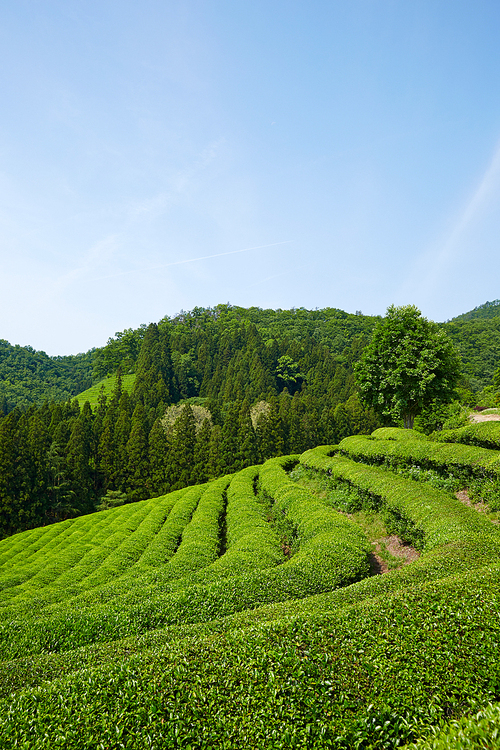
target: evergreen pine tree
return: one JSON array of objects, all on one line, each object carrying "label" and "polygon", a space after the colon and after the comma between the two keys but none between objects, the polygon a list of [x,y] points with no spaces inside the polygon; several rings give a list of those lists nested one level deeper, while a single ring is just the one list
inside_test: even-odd
[{"label": "evergreen pine tree", "polygon": [[236,402],[232,402],[227,408],[223,423],[220,451],[220,464],[222,473],[231,473],[242,468],[238,457],[239,451],[238,438],[240,405]]},{"label": "evergreen pine tree", "polygon": [[238,419],[239,423],[237,437],[237,451],[238,466],[244,468],[258,463],[260,459],[256,434],[251,421],[250,412],[248,401],[244,400],[239,412]]},{"label": "evergreen pine tree", "polygon": [[211,432],[209,444],[209,451],[207,471],[209,480],[222,475],[221,447],[222,437],[222,429],[220,425],[215,424]]},{"label": "evergreen pine tree", "polygon": [[172,373],[169,352],[164,351],[168,344],[166,332],[161,335],[156,324],[150,324],[146,331],[142,344],[137,366],[137,371],[134,386],[134,397],[139,400],[146,410],[150,408],[156,409],[161,405],[163,409],[171,403],[171,393],[168,384],[172,382]]},{"label": "evergreen pine tree", "polygon": [[117,451],[115,433],[115,426],[117,421],[119,409],[119,405],[115,397],[111,401],[107,409],[102,424],[102,430],[99,438],[98,451],[98,468],[102,478],[104,492],[118,489],[116,483],[119,479],[121,471],[121,467]]},{"label": "evergreen pine tree", "polygon": [[208,471],[210,450],[210,441],[211,433],[213,428],[209,419],[205,419],[201,427],[196,436],[194,456],[194,468],[192,476],[193,481],[196,485],[207,481],[209,477]]},{"label": "evergreen pine tree", "polygon": [[135,408],[132,416],[130,436],[126,448],[128,459],[128,494],[134,500],[141,500],[147,498],[150,492],[149,481],[148,442],[148,435],[145,411],[142,403],[138,403]]},{"label": "evergreen pine tree", "polygon": [[22,509],[21,496],[23,476],[19,469],[21,457],[21,448],[18,429],[18,423],[20,416],[20,412],[16,409],[0,420],[0,536],[6,536],[24,528],[22,524]]},{"label": "evergreen pine tree", "polygon": [[131,400],[128,392],[123,392],[120,397],[117,420],[114,429],[115,453],[115,469],[113,477],[116,488],[123,492],[126,488],[130,472],[127,447],[131,432]]},{"label": "evergreen pine tree", "polygon": [[48,427],[41,412],[34,407],[21,417],[18,424],[18,439],[22,457],[21,462],[23,476],[22,509],[24,519],[22,524],[23,528],[32,528],[45,522],[48,509],[48,484],[49,480],[48,465],[48,452],[51,442]]},{"label": "evergreen pine tree", "polygon": [[299,394],[297,392],[293,397],[289,412],[288,421],[288,440],[287,453],[302,453],[306,448],[306,440],[302,421],[303,409]]},{"label": "evergreen pine tree", "polygon": [[182,408],[181,413],[174,426],[170,440],[170,468],[172,472],[172,489],[176,489],[188,486],[193,482],[192,475],[194,464],[194,457],[196,437],[195,419],[191,407],[187,405]]},{"label": "evergreen pine tree", "polygon": [[93,468],[91,464],[93,453],[93,419],[90,405],[87,400],[79,416],[73,424],[67,450],[67,458],[74,498],[74,504],[79,512],[89,512],[94,509],[94,502],[93,491],[94,483]]},{"label": "evergreen pine tree", "polygon": [[149,467],[150,473],[151,491],[153,495],[163,495],[170,491],[170,484],[169,443],[164,427],[160,419],[156,419],[149,434],[148,442],[149,448]]},{"label": "evergreen pine tree", "polygon": [[335,409],[334,415],[336,439],[335,442],[338,443],[344,438],[352,434],[351,426],[348,412],[344,404],[339,404]]},{"label": "evergreen pine tree", "polygon": [[263,415],[258,423],[257,432],[259,446],[259,450],[262,460],[266,460],[272,457],[283,455],[284,442],[282,425],[277,406],[276,399],[271,399],[270,409],[267,415]]}]

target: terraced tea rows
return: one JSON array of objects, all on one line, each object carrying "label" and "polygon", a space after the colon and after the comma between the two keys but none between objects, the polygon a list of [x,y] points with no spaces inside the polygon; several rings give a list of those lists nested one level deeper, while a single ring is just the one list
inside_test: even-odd
[{"label": "terraced tea rows", "polygon": [[[208,483],[149,500],[19,534],[0,542],[0,643],[1,747],[136,748],[215,748],[398,747],[419,738],[444,721],[442,736],[457,737],[446,722],[500,700],[500,665],[496,656],[500,640],[500,530],[488,517],[463,504],[446,488],[393,473],[411,466],[454,477],[454,481],[494,479],[500,453],[489,448],[427,441],[405,431],[378,431],[370,438],[348,438],[338,447],[321,447],[299,456],[287,456]],[[422,550],[419,560],[385,575],[369,576],[370,543],[360,526],[345,512],[347,496],[351,508],[369,508],[383,519],[387,530]],[[327,489],[322,496],[294,481],[299,466],[303,475],[323,478]],[[497,727],[498,712],[492,708],[462,731],[478,732],[482,721]]]}]

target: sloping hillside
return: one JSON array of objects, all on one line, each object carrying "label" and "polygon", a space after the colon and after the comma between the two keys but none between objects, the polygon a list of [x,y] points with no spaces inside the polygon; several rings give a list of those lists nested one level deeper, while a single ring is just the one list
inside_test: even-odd
[{"label": "sloping hillside", "polygon": [[[461,443],[436,443],[409,431],[379,430],[370,438],[350,437],[340,444],[272,460],[211,482],[156,498],[18,534],[0,542],[1,623],[0,627],[0,747],[215,748],[395,748],[424,736],[444,721],[440,748],[477,747],[458,743],[456,726],[445,723],[500,700],[500,664],[497,657],[500,637],[500,533],[495,506],[500,467],[500,450],[488,424],[487,448],[471,444],[484,427],[477,424],[474,435],[460,432]],[[383,575],[372,575],[375,533],[393,535],[420,552],[418,559]],[[498,713],[492,708],[460,727],[461,736],[499,731]],[[454,497],[458,487],[487,498],[481,513]]]},{"label": "sloping hillside", "polygon": [[26,408],[35,403],[42,403],[49,400],[63,401],[74,396],[91,385],[93,377],[92,352],[71,356],[49,357],[44,351],[36,351],[30,347],[13,346],[4,340],[0,340],[0,411],[7,413],[16,407]]},{"label": "sloping hillside", "polygon": [[452,321],[456,321],[478,319],[486,319],[500,316],[500,300],[496,300],[492,301],[488,301],[485,303],[476,307],[472,310],[455,317]]},{"label": "sloping hillside", "polygon": [[[171,393],[173,399],[212,395],[226,389],[224,374],[211,367],[216,357],[224,365],[248,370],[255,354],[255,333],[265,347],[259,345],[258,354],[265,371],[265,388],[275,388],[275,368],[279,356],[290,356],[309,383],[311,377],[306,370],[314,369],[318,352],[326,353],[327,359],[343,365],[348,371],[351,364],[356,361],[378,318],[358,313],[354,315],[335,308],[276,310],[219,305],[213,308],[199,308],[159,321],[158,326],[169,333],[172,375],[177,394]],[[50,357],[29,347],[13,346],[5,341],[0,341],[0,406],[5,414],[16,406],[21,408],[49,400],[63,401],[83,391],[120,367],[124,375],[135,372],[147,326],[142,324],[138,329],[127,329],[110,338],[106,346],[76,356]],[[500,348],[500,305],[499,300],[487,303],[442,324],[460,351],[472,390],[479,390],[490,383],[492,375],[498,365]],[[234,357],[235,349],[239,352],[239,363],[226,361]],[[247,356],[248,363],[241,362]]]}]

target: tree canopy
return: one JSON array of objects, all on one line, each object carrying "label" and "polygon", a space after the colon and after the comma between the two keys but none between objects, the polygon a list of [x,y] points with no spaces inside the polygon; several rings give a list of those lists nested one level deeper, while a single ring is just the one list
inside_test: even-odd
[{"label": "tree canopy", "polygon": [[430,403],[448,403],[453,399],[454,389],[461,377],[461,360],[451,341],[437,324],[424,318],[418,308],[412,305],[397,307],[393,305],[388,308],[386,316],[375,327],[371,341],[364,350],[355,368],[355,375],[362,400],[386,419],[398,420],[403,419],[405,427],[412,428],[415,417]]}]

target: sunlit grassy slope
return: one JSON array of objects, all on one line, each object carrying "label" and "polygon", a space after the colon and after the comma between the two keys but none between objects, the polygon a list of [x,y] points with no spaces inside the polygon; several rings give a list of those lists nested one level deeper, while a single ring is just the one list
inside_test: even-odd
[{"label": "sunlit grassy slope", "polygon": [[[88,401],[93,410],[97,406],[99,396],[102,392],[109,397],[113,393],[116,383],[116,375],[111,375],[104,378],[90,388],[84,391],[75,397],[81,407]],[[130,393],[133,387],[135,379],[135,374],[129,374],[122,376],[122,386],[124,390]]]},{"label": "sunlit grassy slope", "polygon": [[[0,542],[0,747],[34,748],[394,748],[423,738],[429,747],[499,747],[479,743],[487,731],[491,739],[500,726],[497,708],[484,708],[500,699],[500,532],[492,517],[458,501],[453,484],[496,482],[500,451],[462,444],[437,444],[395,430],[368,438],[349,438],[341,444],[273,460],[230,476],[156,498],[18,534]],[[387,531],[409,541],[422,554],[417,561],[384,575],[370,575],[370,541],[356,519],[369,516]]]}]

